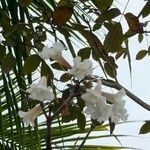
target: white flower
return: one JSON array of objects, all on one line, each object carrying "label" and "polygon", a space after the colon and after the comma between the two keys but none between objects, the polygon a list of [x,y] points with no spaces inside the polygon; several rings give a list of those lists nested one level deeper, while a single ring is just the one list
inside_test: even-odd
[{"label": "white flower", "polygon": [[62,57],[62,50],[64,50],[64,45],[62,43],[58,42],[54,43],[49,54],[51,56],[49,57],[55,60],[60,57]]},{"label": "white flower", "polygon": [[51,58],[51,59],[55,60],[61,57],[62,57],[62,51],[64,48],[63,44],[59,42],[57,42],[53,44],[51,48],[48,48],[46,45],[41,52],[40,51],[39,56],[43,59],[47,59]]},{"label": "white flower", "polygon": [[49,59],[50,58],[49,53],[49,52],[51,49],[46,46],[45,46],[42,51],[37,54],[43,59]]},{"label": "white flower", "polygon": [[81,61],[81,57],[77,56],[78,57],[74,58],[74,65],[70,71],[78,80],[81,80],[85,77],[89,75],[92,75],[92,64],[90,60],[86,59],[82,62]]},{"label": "white flower", "polygon": [[42,51],[37,54],[43,59],[48,59],[50,58],[56,61],[61,65],[67,68],[67,69],[72,67],[70,65],[67,61],[66,61],[62,55],[62,50],[64,50],[64,45],[62,43],[58,42],[57,42],[53,44],[51,48],[49,48],[45,46]]},{"label": "white flower", "polygon": [[112,107],[110,105],[106,104],[106,99],[105,97],[101,95],[101,81],[99,80],[95,88],[93,89],[87,89],[85,94],[84,94],[81,96],[84,101],[85,99],[86,107],[85,112],[86,114],[91,116],[91,118],[96,119],[100,122],[108,120],[108,119],[111,115],[111,109]]},{"label": "white flower", "polygon": [[106,93],[107,92],[102,92],[102,95],[105,96],[107,101],[112,103],[112,111],[111,118],[112,122],[117,123],[121,120],[124,121],[126,121],[128,116],[127,111],[124,107],[125,105],[125,100],[122,100],[122,96],[123,98],[126,94],[125,90],[123,89],[121,89],[118,93],[114,94]]},{"label": "white flower", "polygon": [[29,98],[41,101],[42,102],[46,100],[52,101],[54,98],[54,96],[52,92],[51,92],[49,87],[47,87],[47,78],[44,76],[42,76],[38,84],[32,84],[29,89],[26,90],[26,92],[30,93]]},{"label": "white flower", "polygon": [[34,126],[34,122],[37,117],[41,114],[42,110],[40,105],[36,105],[34,108],[26,112],[20,111],[18,113],[19,117],[24,119],[23,120],[23,121],[26,125],[27,126],[31,125]]}]

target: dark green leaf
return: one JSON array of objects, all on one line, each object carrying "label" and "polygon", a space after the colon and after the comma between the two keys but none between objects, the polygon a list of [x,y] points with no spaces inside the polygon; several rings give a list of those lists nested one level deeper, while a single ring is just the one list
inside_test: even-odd
[{"label": "dark green leaf", "polygon": [[113,8],[109,10],[102,13],[97,20],[97,21],[102,23],[107,20],[110,20],[120,15],[121,14],[120,10],[116,8]]},{"label": "dark green leaf", "polygon": [[148,55],[150,55],[150,45],[148,48]]},{"label": "dark green leaf", "polygon": [[143,50],[142,50],[138,52],[136,56],[136,60],[140,60],[144,58],[148,52],[149,51]]},{"label": "dark green leaf", "polygon": [[85,102],[81,97],[77,97],[77,105],[78,105],[80,110],[82,111],[85,106]]},{"label": "dark green leaf", "polygon": [[53,73],[50,67],[43,61],[41,67],[41,76],[47,76],[49,80],[52,80],[54,75],[53,74]]},{"label": "dark green leaf", "polygon": [[146,134],[150,132],[150,121],[146,121],[142,126],[140,129],[139,135],[140,134]]},{"label": "dark green leaf", "polygon": [[143,34],[139,34],[138,36],[138,40],[140,44],[143,40]]},{"label": "dark green leaf", "polygon": [[107,35],[106,36],[104,43],[105,48],[110,52],[117,52],[121,47],[121,45],[123,41],[123,37],[122,28],[120,23],[115,23],[117,24],[112,24]]},{"label": "dark green leaf", "polygon": [[0,45],[0,61],[3,60],[4,57],[6,53],[6,49],[5,46]]},{"label": "dark green leaf", "polygon": [[61,83],[62,82],[66,82],[70,80],[72,76],[71,74],[67,73],[63,74],[60,78]]},{"label": "dark green leaf", "polygon": [[115,68],[108,62],[104,64],[104,68],[106,72],[109,76],[113,78],[116,77],[117,73]]},{"label": "dark green leaf", "polygon": [[106,1],[100,0],[92,0],[92,1],[96,7],[97,7],[101,10],[99,11],[104,11],[108,10],[111,6],[113,2],[113,0],[104,0]]},{"label": "dark green leaf", "polygon": [[109,122],[110,130],[110,134],[113,134],[113,132],[115,128],[115,122],[114,124],[111,120],[111,118],[109,118]]},{"label": "dark green leaf", "polygon": [[16,61],[16,60],[12,54],[10,53],[8,53],[5,57],[4,59],[1,67],[2,67],[2,72],[6,73],[10,73],[8,72],[11,71],[15,65]]},{"label": "dark green leaf", "polygon": [[80,112],[78,112],[77,123],[78,126],[80,130],[84,130],[85,128],[86,123],[86,119],[84,114]]},{"label": "dark green leaf", "polygon": [[78,51],[78,57],[79,55],[82,59],[82,60],[86,59],[90,57],[91,49],[92,48],[87,47],[85,48],[83,48]]},{"label": "dark green leaf", "polygon": [[150,13],[150,1],[148,1],[143,8],[140,14],[144,17],[143,18],[148,16]]},{"label": "dark green leaf", "polygon": [[115,57],[115,59],[119,59],[125,52],[126,54],[127,49],[125,48],[121,48],[117,53]]},{"label": "dark green leaf", "polygon": [[93,27],[93,31],[95,31],[101,28],[102,24],[102,21],[97,20]]},{"label": "dark green leaf", "polygon": [[50,65],[54,68],[54,69],[62,71],[66,71],[67,69],[60,65],[56,62]]},{"label": "dark green leaf", "polygon": [[36,70],[42,60],[43,59],[39,58],[41,57],[35,54],[33,55],[32,55],[28,57],[27,58],[23,67],[23,73],[26,74],[31,74],[32,72]]}]

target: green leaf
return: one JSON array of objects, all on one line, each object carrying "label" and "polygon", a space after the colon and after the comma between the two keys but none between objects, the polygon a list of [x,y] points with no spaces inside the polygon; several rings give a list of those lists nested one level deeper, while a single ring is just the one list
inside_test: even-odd
[{"label": "green leaf", "polygon": [[23,70],[22,70],[24,74],[30,74],[37,69],[37,68],[42,60],[41,57],[35,54],[33,55],[32,55],[28,57],[27,58],[23,67]]},{"label": "green leaf", "polygon": [[108,10],[111,6],[113,2],[113,0],[104,0],[106,1],[100,0],[92,0],[92,1],[96,7],[97,7],[101,10],[99,11],[104,11]]},{"label": "green leaf", "polygon": [[80,112],[78,112],[77,120],[77,124],[80,130],[84,130],[85,128],[86,123],[86,119],[84,114]]},{"label": "green leaf", "polygon": [[82,111],[85,106],[85,102],[81,97],[77,97],[77,105],[78,105],[80,110]]},{"label": "green leaf", "polygon": [[143,34],[139,34],[138,36],[138,40],[140,44],[143,40]]},{"label": "green leaf", "polygon": [[144,58],[148,52],[147,50],[142,50],[138,52],[136,56],[136,60],[140,60]]},{"label": "green leaf", "polygon": [[104,41],[104,45],[106,49],[110,52],[117,52],[121,47],[121,45],[123,41],[123,36],[122,27],[120,23],[115,23],[117,24],[113,24],[109,27],[109,31],[108,34],[107,34],[105,39]]},{"label": "green leaf", "polygon": [[50,67],[43,61],[41,67],[41,76],[47,76],[49,80],[50,79],[53,79],[54,76],[52,71]]},{"label": "green leaf", "polygon": [[140,134],[146,134],[150,132],[150,121],[146,121],[142,126],[140,129],[139,135]]},{"label": "green leaf", "polygon": [[110,20],[120,15],[121,14],[120,10],[116,8],[113,8],[107,11],[104,11],[99,17],[97,20],[97,21],[102,23],[107,20]]},{"label": "green leaf", "polygon": [[88,59],[90,56],[91,52],[91,48],[89,47],[85,47],[87,48],[83,48],[78,51],[78,56],[79,56],[83,59],[81,60]]},{"label": "green leaf", "polygon": [[110,20],[120,15],[121,13],[119,9],[117,8],[113,8],[109,10],[108,10],[107,15],[107,17],[108,15],[107,20]]},{"label": "green leaf", "polygon": [[150,55],[150,45],[148,48],[148,55]]},{"label": "green leaf", "polygon": [[64,71],[68,70],[67,69],[60,65],[56,62],[52,64],[51,63],[52,68],[56,69],[57,70]]},{"label": "green leaf", "polygon": [[140,14],[140,16],[141,14],[143,18],[148,16],[150,13],[150,8],[149,10],[150,6],[150,1],[148,1],[143,8]]},{"label": "green leaf", "polygon": [[102,24],[102,23],[101,19],[100,21],[98,20],[96,20],[96,22],[93,27],[93,31],[95,31],[101,28]]},{"label": "green leaf", "polygon": [[6,55],[6,50],[5,46],[0,45],[0,61],[2,61],[3,60],[5,55]]},{"label": "green leaf", "polygon": [[115,59],[119,59],[123,54],[127,52],[127,49],[125,48],[121,48],[117,53],[115,57]]},{"label": "green leaf", "polygon": [[104,68],[106,72],[110,77],[115,78],[117,74],[116,69],[108,62],[104,64]]},{"label": "green leaf", "polygon": [[8,73],[12,70],[16,63],[16,59],[15,58],[11,53],[8,53],[5,57],[2,63],[1,69],[2,67],[2,72],[7,73]]},{"label": "green leaf", "polygon": [[61,83],[62,82],[66,82],[70,80],[72,76],[71,74],[67,73],[63,74],[60,78]]}]

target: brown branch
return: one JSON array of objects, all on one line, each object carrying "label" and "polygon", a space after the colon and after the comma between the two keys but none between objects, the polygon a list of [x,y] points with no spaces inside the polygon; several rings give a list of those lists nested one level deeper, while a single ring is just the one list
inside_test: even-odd
[{"label": "brown branch", "polygon": [[52,150],[51,141],[51,121],[52,123],[51,115],[51,111],[49,108],[49,115],[47,117],[47,128],[46,141],[46,150]]},{"label": "brown branch", "polygon": [[72,90],[69,96],[68,97],[56,111],[52,117],[52,120],[58,115],[60,114],[62,110],[67,106],[65,105],[68,105],[73,98],[78,95],[80,95],[76,93],[75,90]]},{"label": "brown branch", "polygon": [[109,82],[105,80],[102,80],[102,84],[108,87],[115,88],[113,89],[121,90],[122,88],[125,89],[126,93],[126,95],[139,105],[145,109],[149,111],[150,111],[150,105],[141,100],[141,99],[132,93],[124,87],[118,83],[114,82]]}]

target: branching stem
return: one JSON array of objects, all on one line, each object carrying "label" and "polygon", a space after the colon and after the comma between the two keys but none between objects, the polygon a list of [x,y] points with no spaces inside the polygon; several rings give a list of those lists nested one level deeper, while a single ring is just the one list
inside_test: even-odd
[{"label": "branching stem", "polygon": [[126,92],[126,94],[130,99],[131,97],[131,101],[132,100],[145,109],[149,111],[150,111],[150,105],[146,103],[139,98],[124,87],[118,83],[114,82],[109,82],[105,80],[102,80],[102,84],[108,87],[115,88],[113,89],[122,90],[120,89],[124,88]]}]

